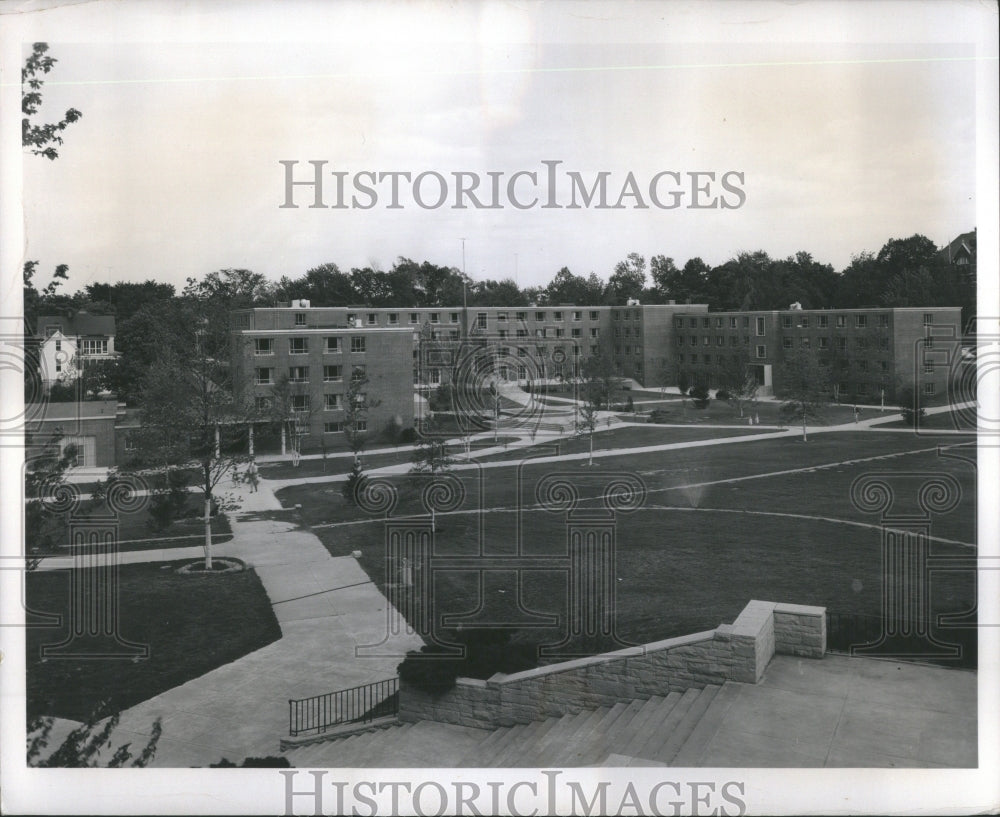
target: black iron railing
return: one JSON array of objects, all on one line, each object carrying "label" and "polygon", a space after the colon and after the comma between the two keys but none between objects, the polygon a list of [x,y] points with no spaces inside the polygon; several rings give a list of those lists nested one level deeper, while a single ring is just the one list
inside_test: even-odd
[{"label": "black iron railing", "polygon": [[292,737],[313,733],[322,733],[334,726],[353,723],[367,723],[379,718],[396,714],[398,710],[398,677],[393,678],[309,698],[289,700],[289,732]]},{"label": "black iron railing", "polygon": [[978,661],[978,641],[975,621],[963,622],[961,626],[933,626],[928,622],[914,623],[888,619],[874,615],[833,613],[827,612],[827,652],[927,662],[959,668],[976,669]]}]

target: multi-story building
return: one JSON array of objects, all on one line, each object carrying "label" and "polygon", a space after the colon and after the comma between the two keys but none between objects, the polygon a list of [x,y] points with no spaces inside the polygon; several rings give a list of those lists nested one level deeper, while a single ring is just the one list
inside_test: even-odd
[{"label": "multi-story building", "polygon": [[115,358],[115,317],[105,315],[93,315],[81,309],[71,315],[58,315],[40,316],[37,322],[39,341],[39,356],[42,381],[46,386],[59,381],[66,382],[76,379],[84,366],[93,361]]},{"label": "multi-story building", "polygon": [[287,400],[306,448],[343,439],[345,409],[352,382],[366,384],[354,390],[354,398],[373,404],[355,429],[374,438],[392,427],[402,430],[413,426],[414,408],[411,367],[414,332],[405,326],[368,325],[353,318],[349,323],[344,309],[309,308],[309,301],[298,301],[286,307],[239,310],[232,314],[231,325],[234,347],[234,362],[239,378],[250,387],[261,417],[273,410],[276,400]]},{"label": "multi-story building", "polygon": [[792,350],[806,346],[815,351],[819,365],[829,367],[832,397],[847,402],[895,402],[899,388],[912,384],[928,402],[946,395],[951,371],[952,352],[958,352],[961,335],[961,309],[957,307],[805,310],[797,309],[742,312],[685,313],[674,317],[676,368],[688,374],[691,381],[709,388],[725,386],[723,373],[729,360],[742,355],[756,376],[761,393],[782,396],[781,367]]}]

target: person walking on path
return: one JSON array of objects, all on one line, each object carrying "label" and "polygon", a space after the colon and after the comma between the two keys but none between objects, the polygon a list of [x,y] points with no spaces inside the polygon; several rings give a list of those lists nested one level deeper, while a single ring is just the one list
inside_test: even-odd
[{"label": "person walking on path", "polygon": [[256,492],[259,482],[258,470],[255,461],[251,460],[247,470],[247,481],[249,482],[251,489],[251,493]]}]

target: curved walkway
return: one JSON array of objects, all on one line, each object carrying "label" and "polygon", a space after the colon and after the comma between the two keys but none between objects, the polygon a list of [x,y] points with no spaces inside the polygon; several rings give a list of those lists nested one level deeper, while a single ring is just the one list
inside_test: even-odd
[{"label": "curved walkway", "polygon": [[[378,643],[388,638],[389,603],[352,557],[331,557],[314,534],[295,529],[291,521],[242,519],[246,513],[279,509],[280,505],[266,486],[244,498],[243,508],[232,517],[233,540],[213,549],[216,556],[238,556],[256,569],[273,607],[282,632],[280,640],[124,711],[112,739],[114,746],[130,741],[135,746],[144,746],[155,718],[162,717],[163,731],[152,767],[206,766],[225,758],[238,764],[247,757],[279,754],[279,739],[288,733],[288,699],[309,697],[394,676],[402,654],[423,644],[414,634],[391,638],[382,646],[388,657],[355,657],[355,646]],[[121,553],[121,562],[158,561],[201,556],[201,547]]]}]

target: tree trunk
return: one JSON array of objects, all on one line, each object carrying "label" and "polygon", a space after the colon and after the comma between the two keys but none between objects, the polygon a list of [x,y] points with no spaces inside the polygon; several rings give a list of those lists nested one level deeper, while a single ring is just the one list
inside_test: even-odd
[{"label": "tree trunk", "polygon": [[588,466],[592,466],[593,462],[593,429],[589,436],[589,455]]},{"label": "tree trunk", "polygon": [[802,422],[803,442],[807,442],[807,433],[806,418],[805,413],[803,413]]},{"label": "tree trunk", "polygon": [[207,492],[205,496],[204,519],[204,528],[205,540],[204,544],[205,558],[205,566],[206,570],[211,570],[213,566],[212,557],[212,542],[211,519],[211,494]]}]

